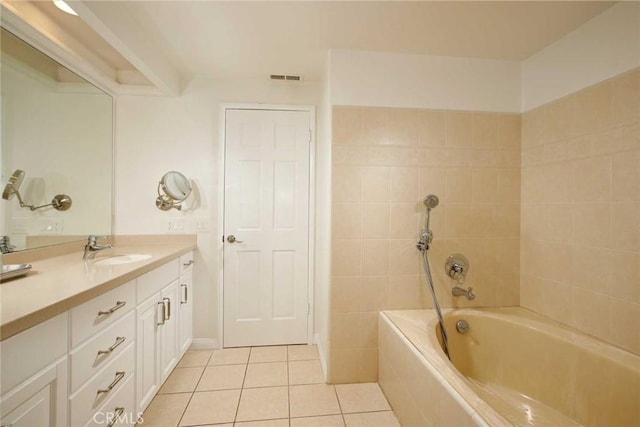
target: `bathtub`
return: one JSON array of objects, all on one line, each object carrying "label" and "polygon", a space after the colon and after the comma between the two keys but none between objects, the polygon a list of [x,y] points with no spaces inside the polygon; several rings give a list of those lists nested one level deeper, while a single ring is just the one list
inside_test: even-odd
[{"label": "bathtub", "polygon": [[[514,308],[445,310],[445,318],[452,361],[448,361],[441,348],[438,321],[434,310],[402,310],[381,312],[379,320],[379,384],[404,427],[437,425],[448,426],[598,426],[615,427],[640,426],[640,357],[568,328],[522,308]],[[464,319],[469,325],[468,333],[462,334],[456,331],[456,323]]]}]

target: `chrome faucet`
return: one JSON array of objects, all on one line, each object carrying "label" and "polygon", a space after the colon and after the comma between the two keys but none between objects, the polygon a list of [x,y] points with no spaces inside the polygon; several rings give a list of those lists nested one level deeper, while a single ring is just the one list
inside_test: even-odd
[{"label": "chrome faucet", "polygon": [[94,259],[96,252],[107,249],[113,248],[113,244],[98,245],[97,242],[98,237],[94,235],[90,235],[88,238],[88,241],[84,248],[83,260]]},{"label": "chrome faucet", "polygon": [[456,286],[452,288],[452,294],[455,296],[465,296],[468,300],[472,300],[476,297],[474,293],[472,292],[473,288],[471,286],[467,289],[457,286]]},{"label": "chrome faucet", "polygon": [[0,236],[0,252],[3,254],[11,253],[15,249],[15,245],[11,245],[9,236]]}]

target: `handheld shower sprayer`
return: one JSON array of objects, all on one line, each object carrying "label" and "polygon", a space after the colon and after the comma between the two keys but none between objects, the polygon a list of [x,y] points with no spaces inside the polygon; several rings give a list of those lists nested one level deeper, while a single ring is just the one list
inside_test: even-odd
[{"label": "handheld shower sprayer", "polygon": [[427,208],[429,210],[435,208],[439,203],[439,199],[436,195],[430,194],[424,200],[424,204]]},{"label": "handheld shower sprayer", "polygon": [[440,326],[440,331],[442,338],[444,353],[450,358],[448,347],[447,333],[439,304],[435,293],[433,280],[428,260],[428,256],[427,252],[431,243],[433,238],[433,234],[429,228],[429,222],[431,209],[435,208],[439,204],[439,200],[437,196],[433,194],[429,194],[425,198],[423,202],[426,208],[424,227],[420,233],[419,240],[416,246],[421,254],[426,279],[438,317]]}]

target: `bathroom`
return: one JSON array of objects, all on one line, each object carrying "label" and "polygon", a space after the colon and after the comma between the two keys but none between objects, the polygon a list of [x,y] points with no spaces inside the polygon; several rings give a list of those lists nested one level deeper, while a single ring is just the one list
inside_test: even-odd
[{"label": "bathroom", "polygon": [[[192,351],[208,352],[225,346],[223,311],[223,251],[234,246],[220,238],[226,236],[223,205],[225,108],[266,105],[300,107],[313,117],[310,183],[309,320],[304,343],[316,344],[324,382],[333,385],[380,383],[400,425],[446,425],[444,418],[425,416],[428,422],[416,421],[401,403],[399,407],[380,378],[379,311],[433,308],[416,243],[425,217],[424,197],[435,193],[440,203],[429,212],[433,237],[428,253],[437,297],[442,308],[520,306],[637,356],[640,352],[640,134],[639,124],[640,8],[637,2],[561,2],[490,5],[466,3],[419,4],[363,2],[359,4],[281,3],[185,2],[70,2],[82,19],[139,70],[125,85],[113,82],[79,54],[86,51],[49,29],[72,53],[58,59],[114,96],[113,125],[112,228],[84,234],[194,236]],[[174,169],[189,178],[193,191],[183,210],[162,211],[153,206],[160,177]],[[461,285],[449,278],[444,267],[448,256],[462,253],[469,261],[468,273]],[[530,38],[523,40],[489,31],[494,25],[502,31],[527,28]],[[453,285],[474,289],[474,300],[451,295]],[[328,412],[327,425],[350,425],[348,417]],[[269,74],[302,75],[303,81],[269,80]],[[318,17],[335,20],[330,40]],[[3,184],[20,165],[6,165],[3,159]],[[20,7],[21,2],[3,2],[3,9]],[[61,52],[40,41],[51,55]],[[25,168],[28,179],[39,171]],[[420,46],[416,38],[432,36]],[[238,46],[223,42],[237,37]],[[347,22],[359,31],[346,31]],[[549,32],[536,32],[544,23]],[[5,28],[10,15],[2,13]],[[273,33],[273,39],[254,36]]]}]

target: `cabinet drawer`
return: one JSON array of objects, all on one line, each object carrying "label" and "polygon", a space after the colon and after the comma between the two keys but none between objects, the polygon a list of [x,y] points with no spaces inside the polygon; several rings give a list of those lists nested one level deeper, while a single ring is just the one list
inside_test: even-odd
[{"label": "cabinet drawer", "polygon": [[103,427],[112,425],[120,427],[125,426],[134,426],[139,415],[135,412],[135,401],[134,397],[135,383],[135,379],[132,375],[115,394],[106,401],[104,405],[91,416],[85,427]]},{"label": "cabinet drawer", "polygon": [[192,270],[192,268],[194,261],[194,252],[192,251],[188,253],[181,256],[179,260],[180,264],[180,271],[181,273],[187,270]]},{"label": "cabinet drawer", "polygon": [[104,405],[107,400],[118,392],[126,382],[130,378],[134,376],[135,357],[134,344],[130,343],[121,354],[114,359],[101,371],[86,383],[70,397],[70,426],[77,426],[84,425],[96,410]]},{"label": "cabinet drawer", "polygon": [[141,276],[137,280],[137,301],[143,301],[176,279],[179,274],[179,260],[177,258]]},{"label": "cabinet drawer", "polygon": [[134,342],[135,336],[135,311],[133,310],[79,347],[71,351],[70,355],[71,371],[71,390],[74,391],[84,383],[89,378],[105,366],[125,349],[130,343]]},{"label": "cabinet drawer", "polygon": [[83,341],[124,316],[135,307],[135,281],[131,281],[119,287],[105,293],[81,305],[70,310],[71,332],[71,348],[75,347]]}]

